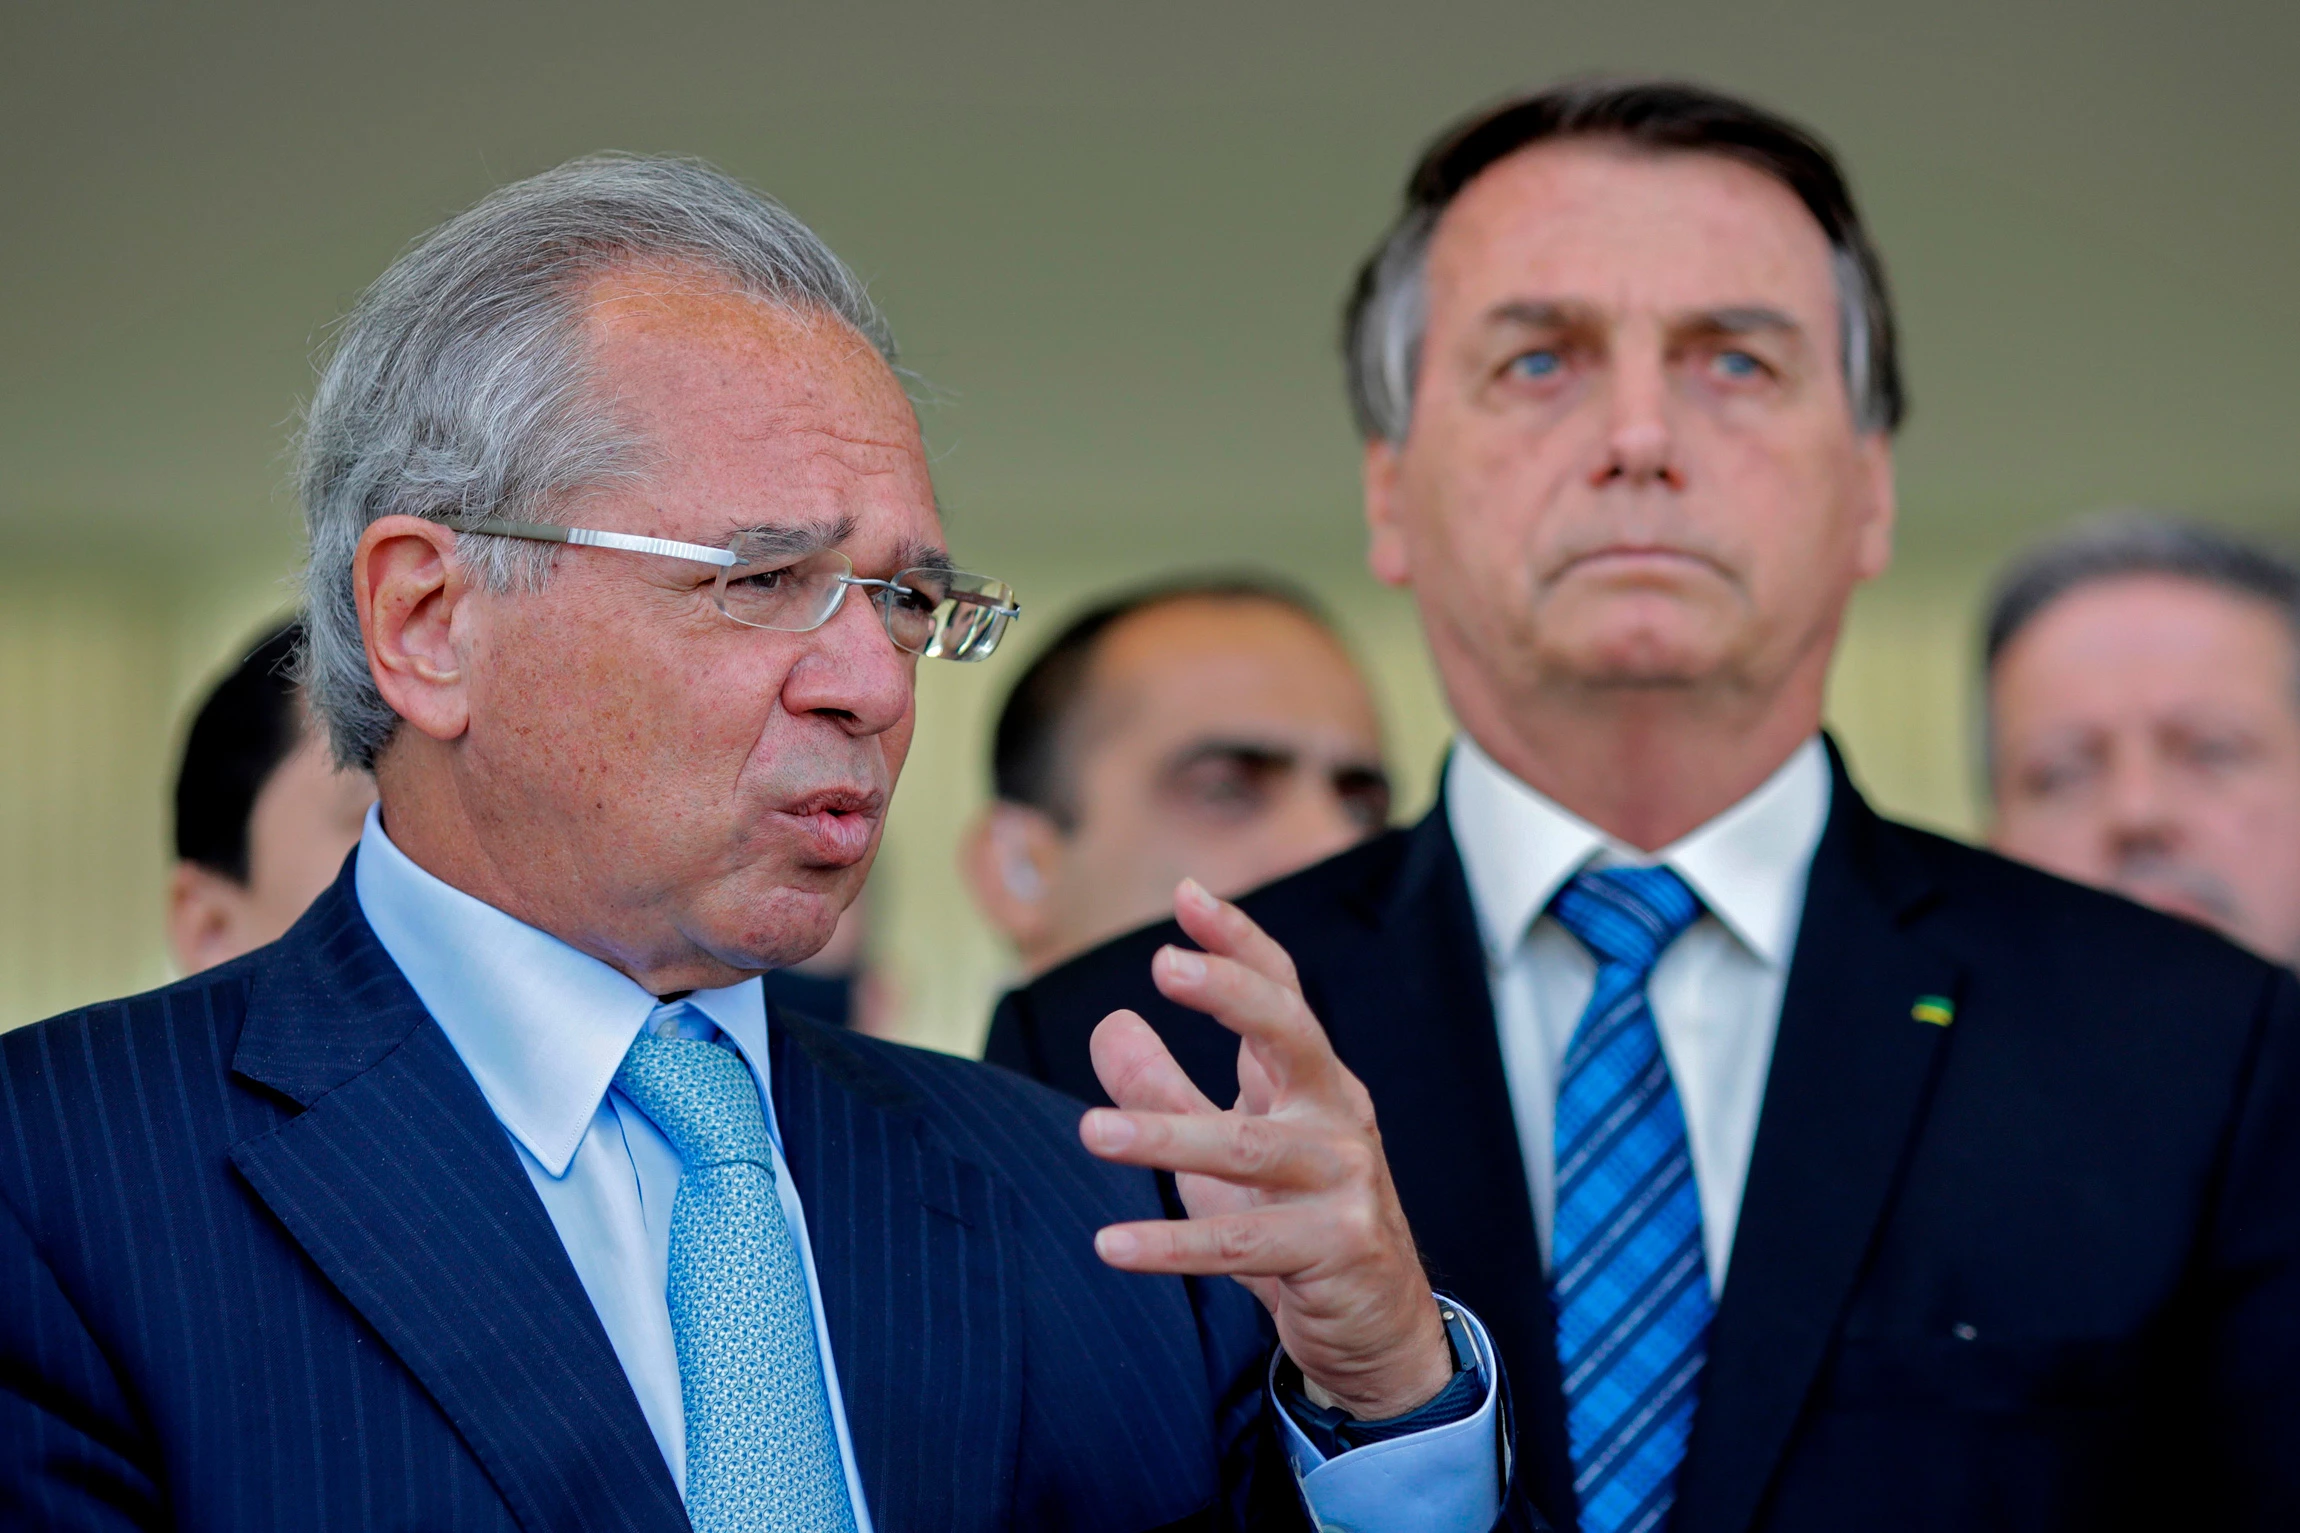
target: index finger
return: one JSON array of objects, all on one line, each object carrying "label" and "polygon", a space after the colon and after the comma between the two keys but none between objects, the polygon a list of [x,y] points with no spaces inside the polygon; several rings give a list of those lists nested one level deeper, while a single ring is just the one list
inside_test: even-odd
[{"label": "index finger", "polygon": [[1210,1114],[1220,1110],[1201,1093],[1173,1057],[1164,1042],[1140,1015],[1130,1010],[1118,1010],[1107,1015],[1090,1036],[1090,1058],[1098,1080],[1118,1108],[1184,1114]]},{"label": "index finger", "polygon": [[[1152,959],[1152,982],[1169,999],[1203,1012],[1240,1037],[1268,1087],[1279,1095],[1298,1089],[1320,1097],[1340,1067],[1329,1039],[1298,988],[1276,982],[1236,958],[1169,945]],[[1240,1085],[1252,1099],[1251,1084],[1242,1071]]]},{"label": "index finger", "polygon": [[1300,985],[1296,968],[1285,948],[1260,928],[1239,906],[1217,898],[1194,879],[1186,878],[1177,886],[1175,901],[1176,918],[1186,934],[1207,951],[1233,959],[1272,982],[1299,993]]}]

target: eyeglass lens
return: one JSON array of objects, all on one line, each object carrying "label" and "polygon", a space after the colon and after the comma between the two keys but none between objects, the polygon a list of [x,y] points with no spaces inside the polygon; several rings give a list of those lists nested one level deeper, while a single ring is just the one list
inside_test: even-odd
[{"label": "eyeglass lens", "polygon": [[[890,583],[864,585],[892,641],[905,650],[926,657],[972,662],[987,657],[995,648],[1014,612],[1013,592],[1000,581],[948,570],[917,568],[902,571]],[[745,626],[788,632],[808,632],[829,620],[854,582],[851,561],[835,550],[823,550],[794,562],[743,562],[722,571],[714,595],[725,616]]]},{"label": "eyeglass lens", "polygon": [[845,593],[845,582],[852,572],[851,562],[834,550],[824,550],[798,560],[742,562],[721,571],[716,590],[717,603],[728,618],[746,626],[780,631],[805,632],[820,626],[835,612]]},{"label": "eyeglass lens", "polygon": [[1012,591],[1001,582],[965,573],[930,569],[911,569],[897,575],[893,583],[899,590],[873,589],[886,619],[889,634],[898,645],[924,657],[969,662],[985,658],[995,649],[1015,611]]}]

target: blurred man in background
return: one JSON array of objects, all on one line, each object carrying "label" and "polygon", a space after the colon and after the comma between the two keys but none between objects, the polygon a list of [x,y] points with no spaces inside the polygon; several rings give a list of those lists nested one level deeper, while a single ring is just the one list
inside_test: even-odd
[{"label": "blurred man in background", "polygon": [[339,769],[292,673],[302,624],[293,620],[265,635],[205,697],[190,725],[175,786],[174,811],[176,864],[171,875],[167,922],[171,951],[180,973],[193,974],[276,940],[335,878],[377,793],[369,773]]},{"label": "blurred man in background", "polygon": [[[1753,105],[1692,84],[1593,80],[1499,105],[1442,133],[1412,173],[1398,218],[1362,268],[1344,326],[1375,575],[1411,589],[1460,734],[1433,814],[1242,901],[1293,959],[1307,1004],[1371,1094],[1401,1197],[1431,1270],[1489,1321],[1508,1365],[1540,1504],[1579,1533],[1772,1533],[2300,1526],[2300,989],[2292,977],[2178,921],[1878,817],[1820,731],[1828,665],[1852,591],[1887,567],[1894,528],[1893,438],[1904,409],[1885,274],[1833,156],[1807,131]],[[1177,929],[1166,924],[1090,952],[1006,998],[988,1055],[1094,1098],[1088,1032],[1114,1003],[1137,1009],[1207,1088],[1236,1069],[1236,1042],[1143,984],[1140,967]]]},{"label": "blurred man in background", "polygon": [[2221,532],[2160,517],[2123,515],[2099,519],[2030,553],[2005,573],[1986,627],[1989,772],[1993,802],[1991,843],[2006,854],[2206,924],[2281,965],[2300,963],[2300,569]]},{"label": "blurred man in background", "polygon": [[1187,876],[1227,898],[1342,851],[1385,827],[1391,801],[1377,714],[1365,680],[1324,614],[1305,596],[1276,583],[1228,578],[1166,584],[1104,602],[1073,621],[1039,654],[1014,686],[997,722],[993,765],[997,800],[972,827],[962,848],[963,870],[987,919],[1012,943],[1027,974],[1035,975],[1105,939],[1166,914],[1177,882]]}]

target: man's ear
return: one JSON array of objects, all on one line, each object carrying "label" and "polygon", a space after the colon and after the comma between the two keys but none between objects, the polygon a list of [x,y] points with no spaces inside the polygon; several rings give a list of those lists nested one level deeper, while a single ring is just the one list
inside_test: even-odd
[{"label": "man's ear", "polygon": [[445,742],[460,737],[469,726],[469,702],[454,633],[457,608],[471,591],[452,555],[456,534],[449,528],[423,518],[396,515],[380,518],[366,529],[353,556],[353,585],[371,674],[387,706],[423,734]]},{"label": "man's ear", "polygon": [[1378,437],[1365,444],[1362,469],[1365,515],[1369,536],[1367,559],[1369,571],[1386,586],[1403,587],[1411,580],[1411,561],[1397,497],[1400,460],[1397,445]]},{"label": "man's ear", "polygon": [[1856,550],[1857,579],[1864,582],[1881,576],[1891,563],[1897,519],[1897,494],[1892,443],[1886,434],[1880,431],[1864,435],[1858,446],[1867,509]]},{"label": "man's ear", "polygon": [[249,897],[247,891],[224,876],[190,861],[179,861],[170,875],[166,923],[169,946],[179,972],[187,977],[238,956],[246,949],[241,940],[244,913]]},{"label": "man's ear", "polygon": [[960,868],[985,918],[1011,943],[1027,967],[1044,948],[1055,927],[1053,892],[1061,835],[1046,813],[1002,800],[987,807],[969,828],[960,845]]}]

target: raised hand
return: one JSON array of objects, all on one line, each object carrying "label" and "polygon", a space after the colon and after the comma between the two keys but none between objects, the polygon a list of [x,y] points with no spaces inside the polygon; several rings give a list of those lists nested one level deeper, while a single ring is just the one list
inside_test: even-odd
[{"label": "raised hand", "polygon": [[1253,1291],[1273,1315],[1283,1345],[1323,1403],[1336,1404],[1360,1419],[1383,1419],[1408,1412],[1436,1395],[1452,1375],[1450,1348],[1387,1168],[1368,1092],[1341,1063],[1305,1002],[1289,955],[1238,909],[1187,880],[1176,891],[1176,917],[1204,953],[1168,946],[1153,958],[1153,983],[1171,1000],[1209,1014],[1240,1037],[1238,1101],[1224,1111],[1197,1090],[1147,1023],[1132,1011],[1113,1012],[1092,1036],[1092,1063],[1116,1107],[1087,1113],[1080,1134],[1089,1151],[1109,1160],[1173,1171],[1189,1218],[1111,1225],[1097,1233],[1097,1253],[1112,1266],[1141,1273],[1230,1274]]}]

